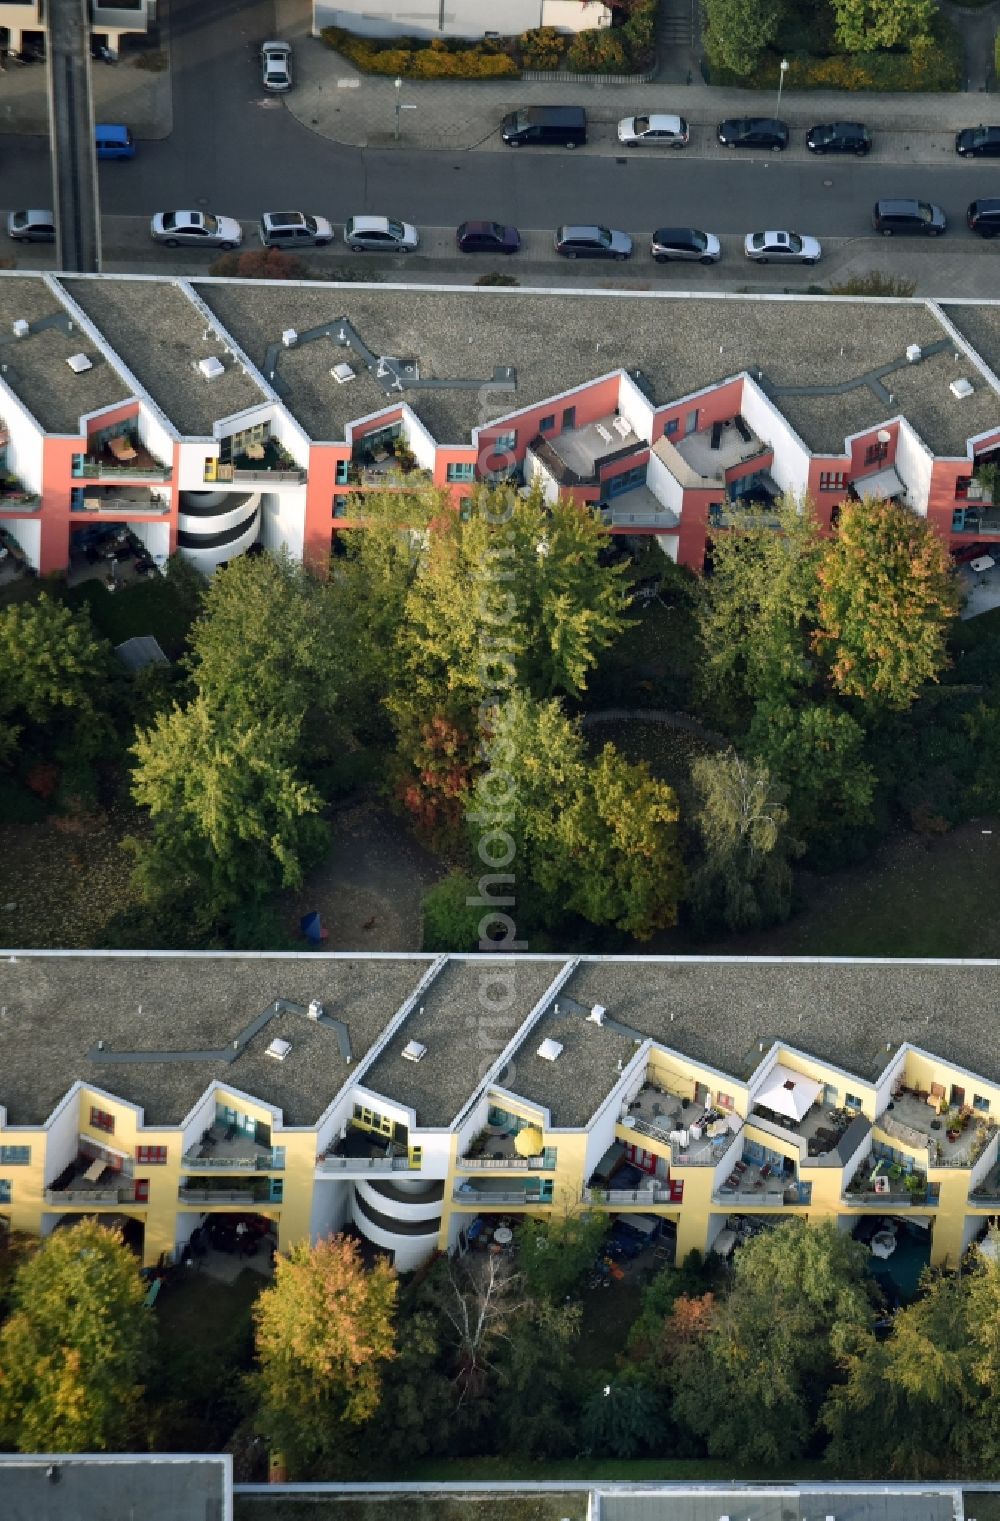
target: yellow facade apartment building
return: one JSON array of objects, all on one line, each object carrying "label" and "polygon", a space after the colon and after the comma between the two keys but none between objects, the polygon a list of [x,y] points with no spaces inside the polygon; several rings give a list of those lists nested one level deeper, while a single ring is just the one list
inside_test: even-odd
[{"label": "yellow facade apartment building", "polygon": [[459,1251],[503,1219],[587,1208],[663,1222],[675,1236],[678,1260],[691,1249],[727,1251],[746,1227],[791,1216],[865,1233],[864,1221],[888,1218],[926,1242],[930,1262],[955,1264],[1000,1213],[1000,963],[532,956],[2,952],[0,956],[0,1226],[44,1235],[87,1214],[119,1223],[147,1266],[179,1258],[195,1227],[218,1213],[261,1216],[271,1222],[280,1248],[351,1225],[406,1271],[438,1251]]}]

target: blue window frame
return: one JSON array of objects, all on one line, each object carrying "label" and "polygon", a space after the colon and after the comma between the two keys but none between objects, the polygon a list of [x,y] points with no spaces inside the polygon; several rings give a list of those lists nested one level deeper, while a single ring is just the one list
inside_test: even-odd
[{"label": "blue window frame", "polygon": [[474,481],[474,463],[470,462],[448,464],[446,478],[449,483]]},{"label": "blue window frame", "polygon": [[554,431],[556,419],[554,413],[540,419],[539,426],[539,432],[543,434]]},{"label": "blue window frame", "polygon": [[671,437],[677,434],[679,430],[679,420],[675,418],[667,420],[665,427],[665,436]]},{"label": "blue window frame", "polygon": [[0,1179],[0,1204],[7,1204],[11,1203],[11,1180],[7,1179]]},{"label": "blue window frame", "polygon": [[348,495],[338,494],[334,496],[333,503],[332,514],[333,518],[345,518],[348,514]]},{"label": "blue window frame", "polygon": [[492,443],[492,452],[497,453],[511,452],[516,449],[518,436],[515,429],[497,434]]},{"label": "blue window frame", "polygon": [[31,1146],[15,1145],[0,1145],[0,1165],[15,1166],[30,1165],[31,1157]]},{"label": "blue window frame", "polygon": [[348,483],[348,474],[350,466],[350,460],[346,459],[341,459],[336,462],[335,484],[340,485],[344,485]]}]

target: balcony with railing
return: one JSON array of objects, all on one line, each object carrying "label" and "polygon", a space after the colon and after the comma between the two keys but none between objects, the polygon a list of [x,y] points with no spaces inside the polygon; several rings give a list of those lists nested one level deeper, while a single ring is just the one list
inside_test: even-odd
[{"label": "balcony with railing", "polygon": [[74,479],[139,479],[165,481],[171,478],[172,468],[155,457],[135,434],[119,434],[111,437],[91,439],[87,453],[74,457],[72,473]]},{"label": "balcony with railing", "polygon": [[890,1141],[897,1140],[910,1150],[926,1152],[929,1165],[969,1169],[983,1152],[998,1129],[995,1121],[958,1101],[952,1103],[945,1096],[943,1084],[937,1084],[941,1094],[897,1086],[890,1107],[877,1118],[876,1126]]},{"label": "balcony with railing", "polygon": [[1000,1208],[1000,1161],[997,1161],[983,1179],[970,1190],[969,1203],[974,1208]]},{"label": "balcony with railing", "polygon": [[673,1184],[652,1179],[647,1183],[635,1189],[587,1187],[582,1190],[582,1199],[584,1203],[612,1208],[631,1206],[647,1207],[665,1204],[681,1204],[683,1196],[683,1183]]},{"label": "balcony with railing", "polygon": [[281,1202],[275,1199],[267,1183],[263,1181],[250,1183],[240,1188],[228,1188],[222,1182],[217,1186],[207,1179],[204,1183],[197,1183],[186,1177],[181,1180],[178,1190],[178,1202],[199,1205],[211,1208],[221,1206],[240,1206],[251,1207],[259,1204]]},{"label": "balcony with railing", "polygon": [[715,1166],[742,1122],[732,1111],[684,1099],[656,1083],[645,1083],[618,1123],[622,1139],[640,1136],[656,1144],[675,1166]]},{"label": "balcony with railing", "polygon": [[373,1173],[420,1172],[420,1161],[411,1155],[408,1145],[402,1140],[394,1140],[354,1124],[349,1124],[339,1138],[317,1157],[316,1170],[319,1175],[352,1176]]},{"label": "balcony with railing", "polygon": [[842,1202],[852,1207],[877,1208],[894,1212],[898,1209],[925,1206],[936,1202],[938,1191],[937,1185],[928,1186],[926,1173],[919,1168],[906,1166],[874,1151],[861,1162],[848,1184],[842,1196]]},{"label": "balcony with railing", "polygon": [[734,1162],[731,1170],[713,1192],[713,1202],[730,1209],[765,1208],[808,1205],[811,1201],[812,1183],[800,1181],[793,1160],[771,1152],[757,1143],[745,1142],[743,1154]]},{"label": "balcony with railing", "polygon": [[540,1205],[552,1202],[552,1183],[539,1178],[524,1179],[523,1183],[511,1178],[484,1178],[473,1181],[465,1179],[454,1185],[452,1200],[457,1204],[481,1205],[485,1208]]},{"label": "balcony with railing", "polygon": [[[526,1154],[518,1149],[517,1134],[494,1126],[488,1126],[473,1137],[464,1156],[458,1157],[457,1166],[462,1171],[501,1171],[516,1170],[553,1171],[557,1164],[557,1152],[555,1148],[541,1148],[536,1152]],[[524,1127],[523,1135],[530,1129],[538,1142],[542,1135],[532,1127]]]},{"label": "balcony with railing", "polygon": [[170,499],[165,493],[139,487],[119,487],[105,488],[89,486],[82,488],[73,488],[71,500],[71,511],[77,513],[114,515],[155,514],[162,515],[170,511]]},{"label": "balcony with railing", "polygon": [[259,440],[242,442],[240,447],[229,454],[224,441],[222,454],[218,457],[206,457],[204,467],[204,482],[209,483],[233,483],[268,487],[284,484],[303,484],[307,478],[307,472],[274,438],[266,437]]},{"label": "balcony with railing", "polygon": [[58,1206],[112,1206],[135,1201],[135,1184],[128,1165],[118,1166],[119,1158],[113,1163],[103,1156],[80,1152],[68,1166],[44,1190],[44,1199],[47,1204]]},{"label": "balcony with railing", "polygon": [[0,472],[0,509],[6,508],[22,511],[28,511],[38,506],[40,499],[38,494],[27,487],[14,475],[8,472]]},{"label": "balcony with railing", "polygon": [[529,444],[528,451],[551,478],[561,485],[571,487],[598,486],[601,470],[648,449],[648,441],[635,433],[624,417],[612,414],[592,424],[564,429],[560,434],[539,434]]}]

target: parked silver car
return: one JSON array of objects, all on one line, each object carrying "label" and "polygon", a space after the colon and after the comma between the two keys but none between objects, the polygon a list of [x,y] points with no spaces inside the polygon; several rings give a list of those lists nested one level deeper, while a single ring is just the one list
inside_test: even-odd
[{"label": "parked silver car", "polygon": [[821,257],[821,243],[815,238],[783,230],[771,230],[747,234],[745,240],[745,256],[753,261],[764,264],[771,261],[797,263],[813,266]]},{"label": "parked silver car", "polygon": [[54,213],[50,210],[18,210],[9,212],[7,220],[7,233],[10,238],[17,241],[51,242],[55,240],[55,228]]},{"label": "parked silver car", "polygon": [[329,220],[319,215],[310,215],[297,211],[262,213],[258,228],[261,243],[266,247],[293,249],[303,247],[322,246],[333,242],[335,235],[333,227]]},{"label": "parked silver car", "polygon": [[151,220],[150,229],[152,238],[168,247],[197,246],[233,249],[242,242],[242,228],[235,218],[193,210],[171,210],[155,213]]},{"label": "parked silver car", "polygon": [[682,149],[689,141],[689,129],[687,121],[682,116],[674,114],[652,114],[621,119],[618,124],[617,132],[619,143],[630,146],[667,146]]},{"label": "parked silver car", "polygon": [[410,224],[382,216],[360,215],[349,218],[345,224],[344,236],[346,245],[354,250],[367,251],[410,252],[419,245],[419,235],[416,228]]},{"label": "parked silver car", "polygon": [[265,89],[274,92],[283,92],[289,90],[292,85],[291,47],[288,43],[276,40],[262,42],[260,53],[263,85]]}]

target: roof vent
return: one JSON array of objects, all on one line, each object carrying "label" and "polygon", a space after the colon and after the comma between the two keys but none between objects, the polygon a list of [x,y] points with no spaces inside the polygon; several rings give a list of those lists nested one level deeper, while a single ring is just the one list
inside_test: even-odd
[{"label": "roof vent", "polygon": [[956,399],[963,399],[973,394],[974,388],[971,383],[967,378],[963,377],[954,381],[949,384],[949,388],[951,392]]},{"label": "roof vent", "polygon": [[325,1011],[322,1002],[315,998],[310,1001],[307,1011],[308,1016],[312,1021],[317,1021],[323,1016]]},{"label": "roof vent", "polygon": [[283,1062],[291,1052],[292,1046],[290,1042],[279,1037],[275,1037],[266,1048],[266,1054],[280,1062]]},{"label": "roof vent", "polygon": [[72,371],[76,374],[84,373],[92,368],[92,362],[84,353],[78,353],[69,357],[66,362]]},{"label": "roof vent", "polygon": [[24,319],[18,319],[13,322],[13,332],[15,337],[19,339],[27,337],[30,332],[30,323]]},{"label": "roof vent", "polygon": [[209,356],[197,361],[197,368],[203,377],[210,380],[224,374],[224,365],[217,356]]},{"label": "roof vent", "polygon": [[423,1044],[415,1040],[410,1040],[404,1048],[402,1052],[402,1058],[414,1063],[418,1063],[424,1058],[427,1053],[427,1047]]},{"label": "roof vent", "polygon": [[298,338],[297,330],[292,327],[282,331],[282,343],[284,347],[289,348],[296,345]]},{"label": "roof vent", "polygon": [[331,374],[338,384],[343,384],[356,378],[356,373],[349,363],[341,362],[331,368]]},{"label": "roof vent", "polygon": [[923,352],[921,347],[916,344],[911,344],[906,349],[906,357],[909,363],[917,363],[923,358]]},{"label": "roof vent", "polygon": [[592,1008],[588,1016],[588,1020],[602,1027],[605,1021],[606,1011],[605,1006],[596,1003]]},{"label": "roof vent", "polygon": [[546,1061],[553,1062],[560,1056],[564,1048],[561,1043],[551,1038],[545,1038],[537,1050],[537,1055]]}]

